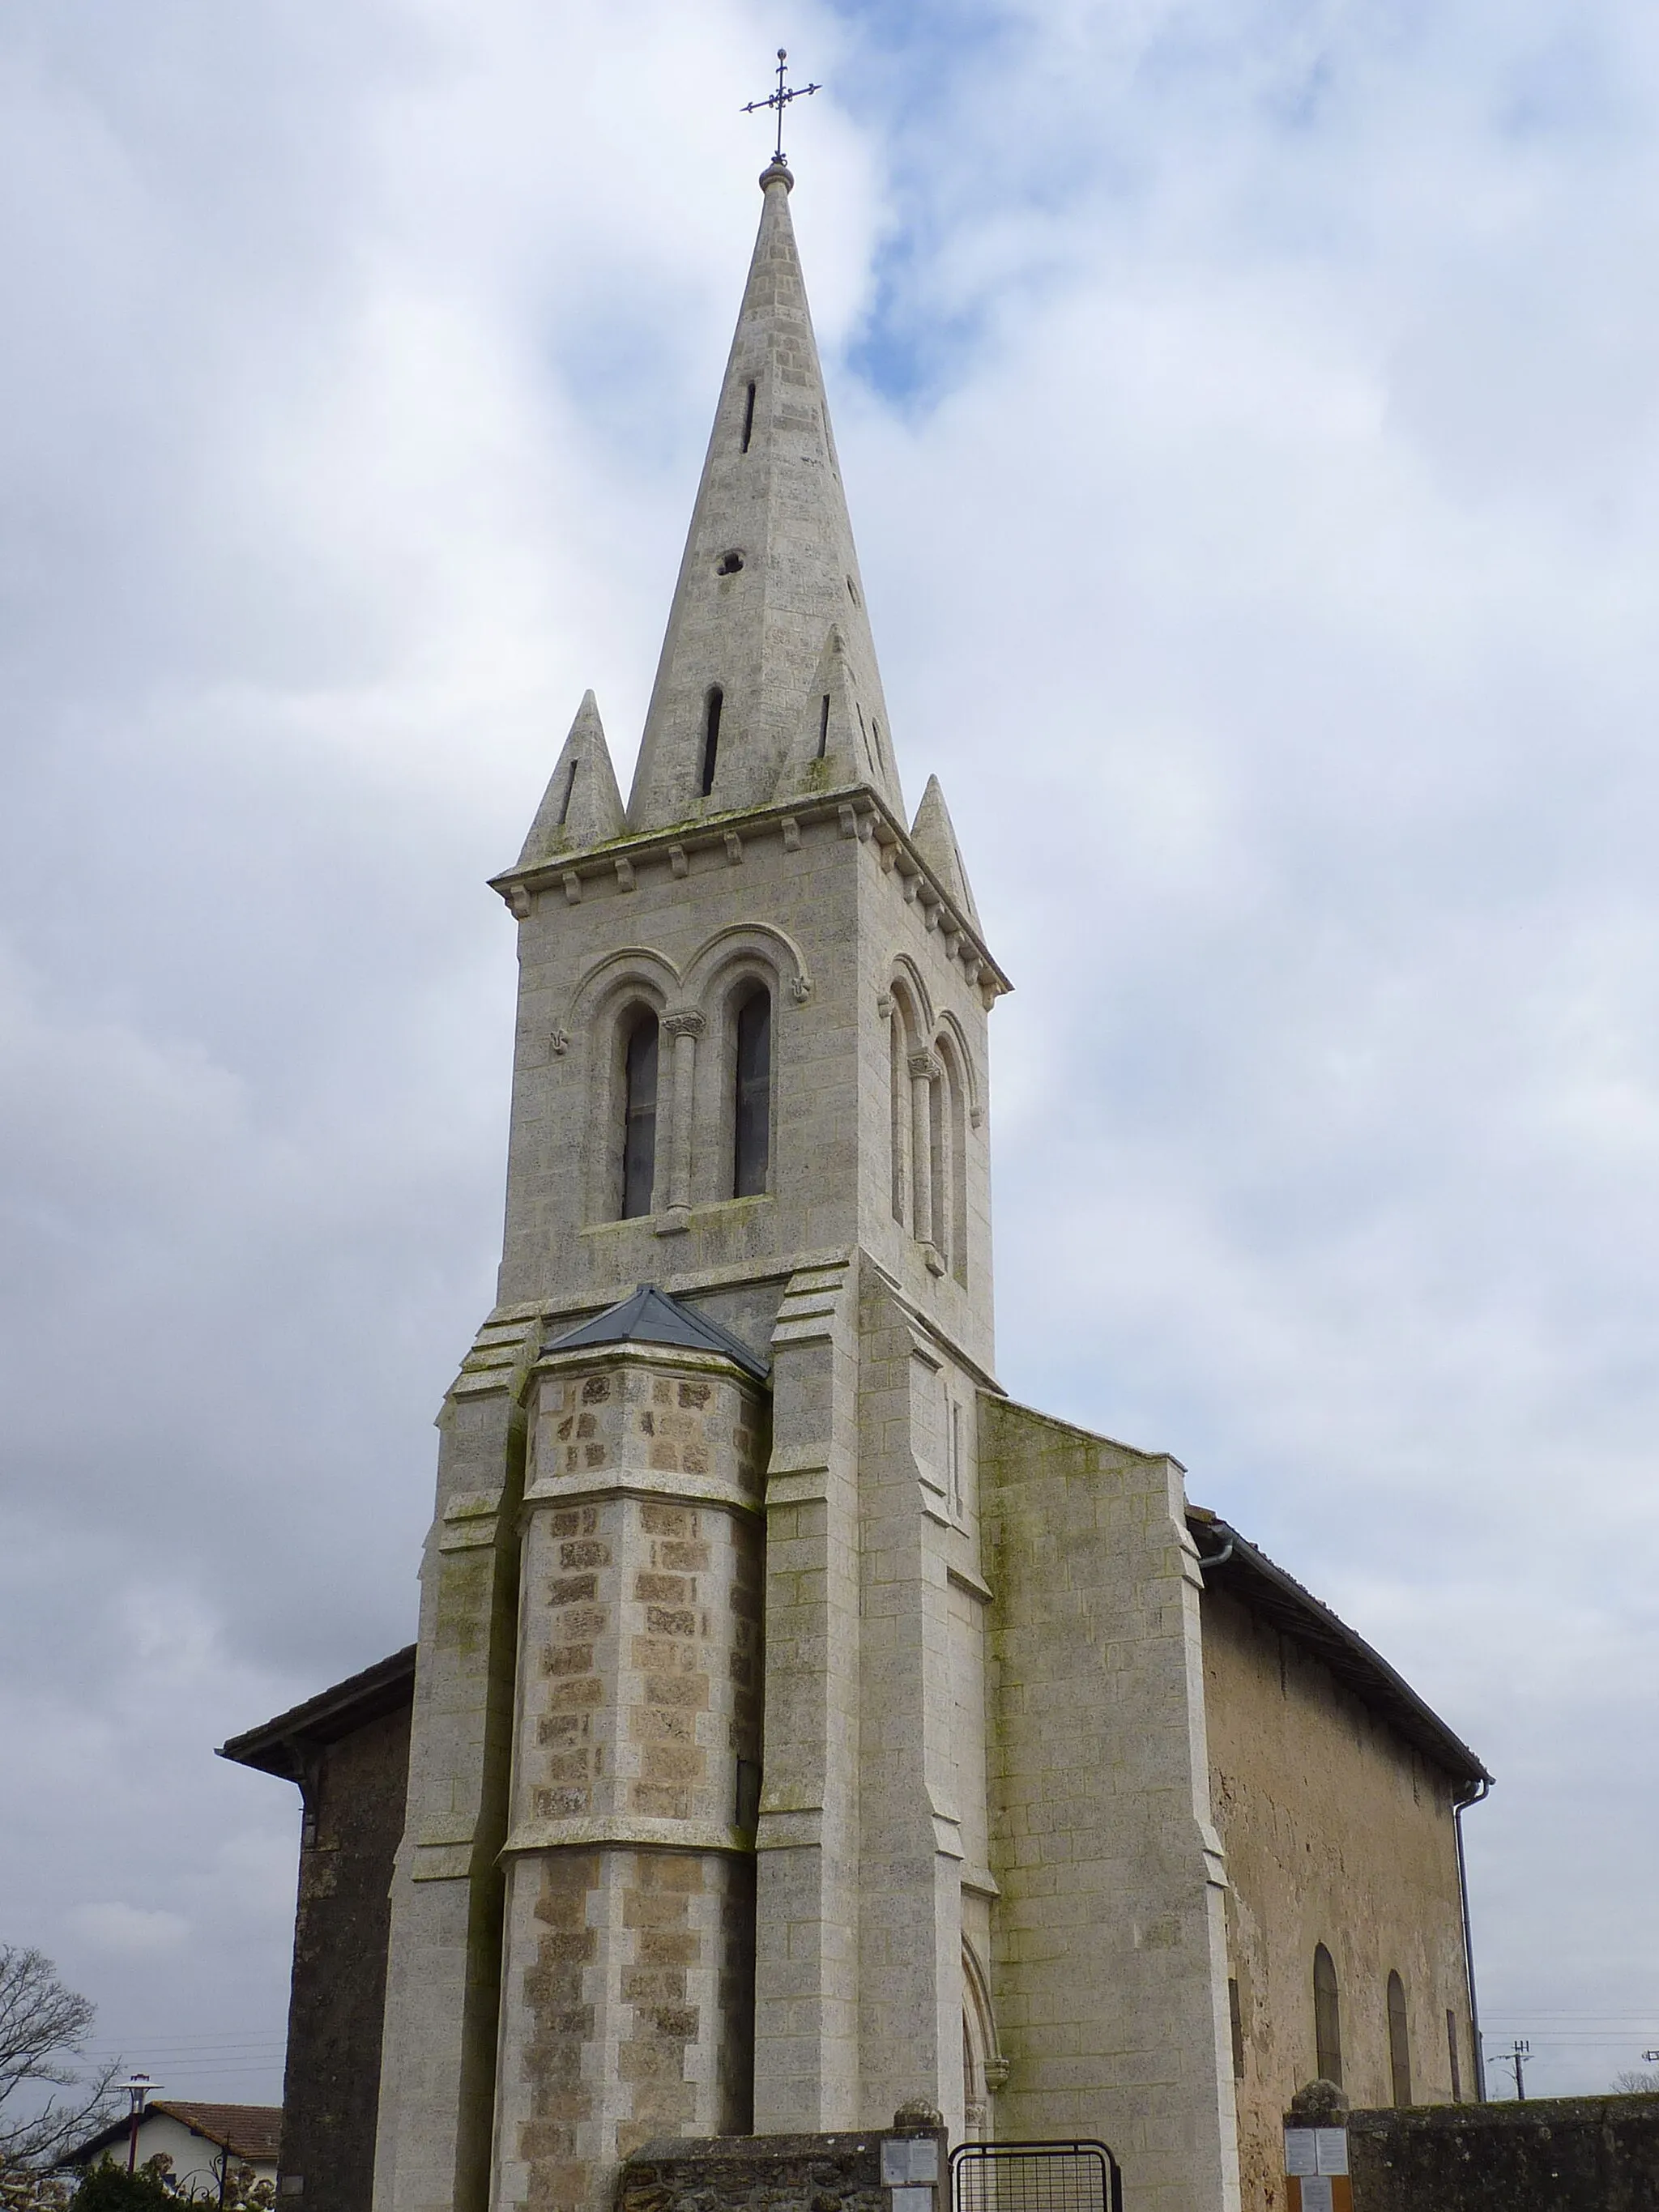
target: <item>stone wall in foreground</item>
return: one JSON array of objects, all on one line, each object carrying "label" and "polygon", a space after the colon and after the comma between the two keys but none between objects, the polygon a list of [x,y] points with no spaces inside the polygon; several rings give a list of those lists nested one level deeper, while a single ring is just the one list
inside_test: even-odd
[{"label": "stone wall in foreground", "polygon": [[[935,2212],[948,2212],[947,2144],[944,2131],[919,2136],[870,2131],[664,2140],[648,2143],[623,2164],[617,2188],[616,2212],[927,2212],[924,2200],[930,2198]],[[905,2166],[912,2148],[934,2156],[908,2166],[911,2173],[928,2164],[939,2179],[936,2188],[892,2186],[892,2178]],[[884,2142],[901,2153],[896,2166],[891,2148],[884,2161]]]},{"label": "stone wall in foreground", "polygon": [[1659,2212],[1659,2095],[1590,2098],[1355,2111],[1347,2117],[1354,2212]]}]

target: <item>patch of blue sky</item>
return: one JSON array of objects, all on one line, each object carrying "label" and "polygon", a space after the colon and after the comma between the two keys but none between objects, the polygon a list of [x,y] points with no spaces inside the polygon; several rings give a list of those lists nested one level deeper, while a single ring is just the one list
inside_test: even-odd
[{"label": "patch of blue sky", "polygon": [[899,412],[910,416],[923,415],[970,377],[980,354],[986,319],[982,306],[947,317],[916,315],[903,277],[907,257],[888,255],[878,270],[876,291],[863,329],[847,350],[846,359],[850,370]]},{"label": "patch of blue sky", "polygon": [[[1521,140],[1604,140],[1620,134],[1621,96],[1614,82],[1613,58],[1591,27],[1579,24],[1567,27],[1520,60],[1511,70],[1498,104],[1496,121],[1503,135]],[[1629,119],[1638,119],[1632,108]]]},{"label": "patch of blue sky", "polygon": [[953,286],[935,273],[949,260],[951,237],[1013,207],[1030,207],[1058,188],[1046,149],[998,126],[996,87],[1028,77],[1042,41],[1023,11],[965,0],[929,0],[897,12],[875,0],[832,0],[832,10],[854,33],[837,94],[856,118],[878,120],[888,146],[889,219],[874,264],[869,308],[847,352],[848,366],[888,404],[910,415],[926,412],[972,375],[991,327],[994,282],[988,277]]},{"label": "patch of blue sky", "polygon": [[586,434],[602,441],[632,472],[648,478],[678,460],[687,446],[706,434],[707,403],[684,371],[683,348],[672,335],[682,325],[676,302],[659,289],[647,311],[623,295],[595,294],[580,299],[546,327],[540,352],[547,371],[579,411]]}]

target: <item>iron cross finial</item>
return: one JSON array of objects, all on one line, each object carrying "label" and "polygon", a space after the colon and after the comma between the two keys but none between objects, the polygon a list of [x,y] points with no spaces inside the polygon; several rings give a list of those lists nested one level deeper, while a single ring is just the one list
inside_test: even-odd
[{"label": "iron cross finial", "polygon": [[821,87],[816,83],[789,88],[786,88],[787,49],[780,48],[777,52],[777,88],[762,100],[747,103],[740,112],[749,113],[775,109],[777,118],[777,137],[773,160],[779,164],[783,164],[782,131],[783,112],[787,105],[796,98],[816,93]]}]

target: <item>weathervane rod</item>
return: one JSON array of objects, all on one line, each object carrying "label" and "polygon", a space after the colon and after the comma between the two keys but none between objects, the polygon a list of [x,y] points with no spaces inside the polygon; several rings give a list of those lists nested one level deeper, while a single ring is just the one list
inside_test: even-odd
[{"label": "weathervane rod", "polygon": [[773,159],[775,163],[786,166],[782,142],[783,112],[787,105],[796,98],[816,93],[821,87],[816,82],[801,87],[786,88],[787,49],[780,48],[777,52],[777,88],[763,100],[746,103],[741,112],[750,114],[765,110],[775,110],[777,119],[776,142]]}]

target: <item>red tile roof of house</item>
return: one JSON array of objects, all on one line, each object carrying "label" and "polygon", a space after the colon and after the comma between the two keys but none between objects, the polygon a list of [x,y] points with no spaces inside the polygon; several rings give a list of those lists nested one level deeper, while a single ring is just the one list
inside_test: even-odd
[{"label": "red tile roof of house", "polygon": [[282,2107],[155,2100],[149,2109],[167,2112],[197,2132],[252,2163],[275,2163],[279,2152],[283,2113]]}]

